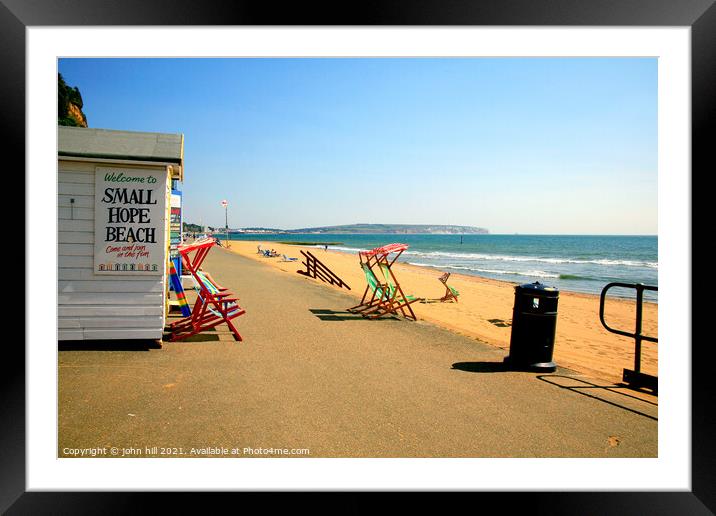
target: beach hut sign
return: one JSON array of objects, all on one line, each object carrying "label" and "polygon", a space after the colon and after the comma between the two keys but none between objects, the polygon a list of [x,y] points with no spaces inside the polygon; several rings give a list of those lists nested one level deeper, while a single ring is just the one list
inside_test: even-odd
[{"label": "beach hut sign", "polygon": [[167,192],[166,174],[156,170],[136,168],[106,167],[97,167],[95,178],[95,243],[94,274],[132,275],[154,275],[163,274],[166,242],[165,219]]}]

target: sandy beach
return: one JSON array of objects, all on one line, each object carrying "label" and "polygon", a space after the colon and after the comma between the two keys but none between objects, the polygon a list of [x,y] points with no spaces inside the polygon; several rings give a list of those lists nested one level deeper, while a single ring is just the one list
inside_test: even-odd
[{"label": "sandy beach", "polygon": [[[634,369],[634,340],[608,332],[599,321],[599,296],[561,291],[559,298],[558,316],[553,359],[557,364],[606,381],[620,382],[623,368]],[[460,292],[459,302],[444,302],[412,303],[418,318],[454,332],[509,351],[515,284],[465,275],[451,274],[448,283]],[[358,264],[358,256],[329,249],[282,244],[269,241],[230,241],[230,250],[246,257],[265,263],[284,273],[294,274],[302,268],[300,250],[310,251],[350,286],[351,290],[343,290],[360,299],[366,286],[365,278]],[[430,300],[438,299],[445,294],[445,288],[438,280],[443,271],[399,263],[395,263],[394,269],[405,293]],[[604,317],[612,328],[633,331],[635,320],[635,303],[631,300],[608,298]],[[646,342],[642,346],[641,370],[647,374],[658,375],[657,344]],[[648,335],[658,336],[658,305],[645,302],[643,316],[643,332]],[[275,249],[279,254],[300,259],[289,263],[280,257],[267,259],[256,251],[259,245],[264,249]],[[330,289],[338,288],[307,277],[306,281],[318,283]]]}]

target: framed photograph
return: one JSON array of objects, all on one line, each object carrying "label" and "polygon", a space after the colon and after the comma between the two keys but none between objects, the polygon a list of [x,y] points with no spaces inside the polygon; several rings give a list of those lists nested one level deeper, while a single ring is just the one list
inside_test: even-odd
[{"label": "framed photograph", "polygon": [[[706,513],[716,510],[713,436],[715,430],[710,400],[714,386],[705,381],[708,360],[704,346],[693,345],[691,321],[704,311],[691,299],[693,170],[706,167],[707,130],[712,125],[716,8],[711,0],[680,3],[678,6],[664,1],[629,2],[615,7],[611,2],[547,2],[512,1],[498,4],[453,3],[364,5],[352,17],[329,9],[295,7],[272,13],[269,8],[217,1],[210,6],[143,4],[134,8],[79,0],[59,6],[49,2],[10,1],[0,3],[0,38],[3,69],[9,71],[2,83],[7,150],[19,158],[16,168],[25,168],[27,223],[26,350],[8,345],[9,363],[26,365],[14,368],[3,379],[6,422],[0,435],[0,509],[8,514],[113,512],[141,499],[141,492],[354,491],[342,504],[346,511],[370,508],[375,503],[368,493],[377,491],[419,491],[468,492],[506,507],[541,507],[537,512],[578,515],[586,506],[596,515],[645,510],[655,514]],[[404,454],[338,453],[339,445],[311,458],[253,457],[244,461],[227,458],[232,451],[206,446],[196,456],[161,457],[158,449],[177,450],[177,442],[133,442],[133,429],[142,424],[135,414],[127,413],[126,440],[117,444],[121,459],[102,456],[106,449],[91,446],[81,435],[102,436],[105,430],[75,405],[86,402],[100,412],[92,393],[110,398],[122,385],[93,383],[83,397],[71,400],[58,392],[85,380],[81,352],[70,360],[57,360],[57,306],[71,299],[77,287],[58,277],[55,250],[67,245],[57,239],[57,232],[77,232],[77,250],[66,253],[73,261],[95,269],[106,295],[132,292],[128,300],[84,302],[61,314],[68,325],[59,329],[71,339],[78,335],[110,335],[91,318],[107,308],[137,306],[163,296],[172,274],[172,289],[184,288],[174,268],[188,268],[197,284],[198,305],[215,302],[214,316],[201,316],[204,329],[226,322],[232,330],[227,334],[241,346],[240,293],[232,308],[213,297],[226,287],[185,256],[181,260],[182,223],[186,232],[207,233],[222,242],[221,254],[237,250],[253,260],[301,273],[301,280],[328,283],[339,293],[363,296],[354,312],[312,306],[311,318],[330,323],[332,332],[357,314],[401,313],[414,321],[434,305],[437,311],[453,305],[466,311],[469,283],[462,283],[460,268],[481,267],[480,273],[489,280],[554,282],[560,291],[571,287],[596,299],[586,275],[596,267],[612,267],[603,277],[619,282],[619,267],[641,267],[639,283],[655,283],[658,275],[659,299],[644,314],[657,320],[659,340],[664,344],[647,376],[656,381],[657,368],[662,401],[651,410],[626,402],[621,408],[639,416],[629,431],[639,433],[643,424],[650,438],[624,454],[595,453],[585,444],[583,452],[561,452],[580,449],[577,437],[535,447],[531,456],[528,445],[507,447],[486,457],[457,452],[458,444],[428,454],[425,448]],[[494,262],[441,262],[433,252],[433,242],[411,236],[411,224],[427,224],[426,216],[470,203],[464,191],[440,191],[439,182],[425,171],[412,175],[385,169],[379,187],[382,196],[403,199],[387,212],[394,216],[401,208],[426,215],[412,218],[394,217],[400,228],[387,228],[408,243],[382,246],[363,236],[337,243],[330,233],[297,232],[294,238],[311,247],[291,248],[288,236],[257,238],[264,230],[295,220],[296,227],[316,227],[323,224],[299,213],[307,203],[292,204],[279,195],[276,206],[266,206],[264,217],[234,225],[229,212],[246,214],[228,191],[218,191],[205,225],[188,230],[187,223],[199,222],[193,192],[176,190],[176,180],[190,174],[195,144],[182,136],[179,145],[169,151],[162,146],[178,142],[176,130],[155,123],[157,139],[149,151],[137,143],[141,139],[118,131],[110,136],[124,145],[114,157],[100,152],[97,142],[73,144],[72,136],[60,136],[59,153],[78,167],[58,167],[57,72],[81,70],[74,63],[92,63],[84,68],[85,74],[96,68],[105,84],[127,85],[120,76],[135,59],[157,69],[152,75],[157,95],[182,94],[182,87],[204,70],[208,77],[203,92],[221,89],[234,71],[222,63],[239,60],[254,61],[240,71],[246,76],[265,74],[277,81],[290,81],[284,92],[307,86],[297,70],[265,71],[280,60],[317,63],[313,73],[340,91],[343,82],[372,73],[385,79],[392,63],[402,63],[393,75],[406,81],[423,81],[443,98],[449,91],[462,96],[461,79],[471,72],[462,64],[490,60],[480,73],[502,74],[519,82],[532,59],[542,63],[584,59],[583,81],[573,86],[582,90],[574,97],[574,114],[598,113],[601,90],[611,85],[616,90],[632,85],[620,75],[632,73],[631,63],[638,62],[641,83],[634,91],[633,103],[648,97],[644,111],[622,106],[628,128],[614,126],[612,164],[622,160],[635,168],[643,165],[616,142],[627,134],[633,135],[634,147],[659,148],[649,165],[652,175],[622,175],[617,169],[591,185],[590,199],[601,195],[606,200],[604,213],[587,213],[579,198],[569,199],[569,185],[546,187],[525,174],[501,177],[533,184],[539,202],[526,193],[515,201],[523,205],[524,225],[511,227],[505,217],[489,221],[499,234],[513,232],[505,247],[491,251]],[[582,250],[570,250],[566,239],[550,244],[560,248],[546,253],[539,267],[524,263],[515,249],[522,244],[517,231],[538,235],[549,230],[539,224],[560,212],[567,222],[558,230],[566,235],[582,234],[576,223],[595,223],[583,231],[614,235],[623,226],[626,234],[659,234],[645,244],[643,239],[625,244],[633,246],[634,257],[619,263],[610,255],[585,258]],[[285,176],[296,192],[322,191],[326,210],[350,209],[353,196],[325,186],[330,180],[359,191],[364,185],[355,180],[360,171],[334,172],[315,167],[315,179],[308,168],[297,168],[310,184],[298,187]],[[411,246],[422,261],[412,257],[407,265],[434,271],[436,295],[416,299],[397,278],[405,279],[395,259]],[[517,345],[503,363],[470,362],[454,359],[451,373],[498,382],[507,376],[499,374],[517,362]],[[567,391],[600,400],[606,411],[619,404],[611,394],[601,397],[600,385],[565,383],[560,372],[538,376],[557,398]],[[609,214],[621,184],[652,191],[650,201],[642,204],[633,195],[632,221],[644,221],[627,226],[620,211]],[[526,296],[524,312],[556,311],[556,290],[534,283]],[[357,250],[364,276],[346,275],[337,254],[334,261],[326,260],[327,255]],[[458,226],[430,230],[440,234],[458,235],[460,246],[471,246],[482,228]],[[395,117],[410,117],[409,110],[398,108],[399,88],[394,91],[395,104],[375,102],[374,117],[390,127],[389,118],[379,111],[394,108]],[[147,319],[115,318],[116,324],[139,324],[131,330],[140,337],[156,315],[148,305],[140,310]],[[513,428],[504,430],[514,437],[559,440],[553,428],[542,432]],[[515,339],[517,318],[491,319],[490,325],[503,340],[512,331]],[[530,71],[544,75],[539,87],[568,91],[553,86],[570,78],[562,71]],[[531,138],[524,128],[492,127],[502,137],[503,156],[510,155],[504,137]],[[369,63],[337,79],[322,63]],[[429,191],[441,200],[433,213],[423,200],[428,195],[409,182],[414,179],[434,186]],[[133,368],[125,370],[128,397],[138,396],[142,384]],[[80,421],[72,431],[59,435],[58,420],[64,410]],[[80,187],[72,191],[58,191],[52,179],[59,171]],[[429,74],[443,71],[454,80],[453,89],[440,89]],[[58,367],[64,367],[80,373],[58,388]],[[194,322],[179,325],[174,337],[196,336]],[[539,124],[531,128],[532,139],[563,153],[556,141],[539,140]],[[487,86],[480,92],[507,104],[511,98]],[[294,138],[294,146],[311,146],[310,137],[302,138],[300,130],[283,137]],[[317,87],[322,97],[307,101],[304,110],[332,101]],[[590,414],[578,420],[572,433],[588,431]],[[453,148],[455,159],[446,165],[459,169],[461,156],[458,142]],[[356,120],[354,130],[369,132],[369,118]],[[557,367],[547,358],[534,361],[551,373]],[[606,450],[620,445],[617,431],[604,444]],[[112,245],[79,234],[106,234]],[[322,150],[328,160],[342,142],[326,137],[337,147]],[[565,207],[544,213],[543,204],[552,201]],[[549,166],[537,153],[532,157],[535,168]],[[528,102],[516,103],[504,110],[529,110]],[[147,284],[147,293],[136,293],[128,284]],[[255,213],[262,212],[261,197],[249,202]],[[584,90],[593,90],[594,106],[584,102]],[[435,111],[458,108],[457,104],[436,103]],[[171,270],[161,271],[168,254],[174,258]],[[640,378],[639,363],[624,378]],[[187,401],[213,403],[210,394]],[[414,109],[425,109],[424,98],[416,97]],[[590,241],[592,247],[613,245],[612,241]],[[276,366],[276,373],[292,374],[291,367]],[[474,260],[485,260],[478,247],[470,255]],[[252,91],[257,102],[271,91]],[[170,378],[161,387],[168,391],[177,386]],[[441,63],[450,60],[458,65],[448,71]],[[374,224],[390,222],[372,216],[366,221]],[[426,137],[418,132],[410,133],[415,143]],[[131,119],[130,106],[116,104]],[[218,390],[223,372],[213,372]],[[106,214],[107,220],[91,219],[93,213]],[[230,226],[249,236],[230,235]],[[94,301],[99,295],[91,291],[82,295]],[[126,366],[110,360],[101,367]],[[235,122],[245,136],[252,130]],[[209,63],[202,70],[183,67]],[[286,113],[295,107],[286,96]],[[377,291],[390,302],[375,301]],[[385,147],[385,162],[395,166]],[[301,447],[300,432],[291,446]],[[151,90],[151,81],[135,86]],[[61,228],[53,220],[60,209]],[[376,175],[366,174],[366,182],[376,181]],[[218,110],[214,119],[227,123]],[[72,204],[57,206],[58,197]],[[589,143],[571,142],[585,150]],[[622,429],[624,421],[609,422]],[[493,417],[502,417],[497,405]]]}]

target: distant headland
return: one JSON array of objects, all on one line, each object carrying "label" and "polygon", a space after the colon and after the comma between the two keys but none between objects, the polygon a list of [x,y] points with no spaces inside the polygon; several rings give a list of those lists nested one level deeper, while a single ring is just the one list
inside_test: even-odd
[{"label": "distant headland", "polygon": [[[253,227],[234,229],[229,228],[229,233],[314,234],[461,234],[489,234],[488,230],[484,228],[471,226],[416,224],[362,224],[357,224],[304,228],[287,230],[275,228]],[[184,223],[184,230],[190,232],[216,231],[222,231],[223,228],[206,227],[202,229],[200,225]]]}]

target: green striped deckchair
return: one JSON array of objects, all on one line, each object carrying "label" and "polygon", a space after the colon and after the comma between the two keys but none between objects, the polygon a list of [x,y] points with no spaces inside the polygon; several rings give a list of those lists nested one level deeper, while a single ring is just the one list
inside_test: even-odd
[{"label": "green striped deckchair", "polygon": [[[365,317],[376,318],[389,314],[398,316],[398,309],[404,317],[418,320],[410,304],[421,299],[414,296],[405,295],[391,268],[400,255],[408,248],[408,244],[395,243],[364,251],[359,251],[359,260],[368,284],[359,305],[348,309],[353,312],[358,312]],[[368,292],[372,293],[368,299]],[[394,254],[393,259],[388,257]]]},{"label": "green striped deckchair", "polygon": [[[397,289],[393,281],[393,275],[391,270],[389,266],[385,263],[381,263],[380,267],[386,280],[389,291],[390,297],[396,297]],[[404,296],[406,300],[411,302],[416,301],[422,299],[415,296],[405,294]]]},{"label": "green striped deckchair", "polygon": [[[378,305],[383,299],[387,297],[387,286],[382,284],[378,279],[370,267],[365,263],[360,264],[366,279],[367,285],[360,303],[353,307],[346,309],[351,312],[361,312],[372,308]],[[370,292],[370,297],[367,296]]]},{"label": "green striped deckchair", "polygon": [[387,261],[382,261],[378,263],[385,280],[386,290],[386,295],[376,308],[364,315],[375,318],[388,314],[398,315],[398,309],[404,317],[411,318],[416,321],[418,319],[412,309],[411,304],[422,299],[415,296],[405,294],[399,284]]}]

